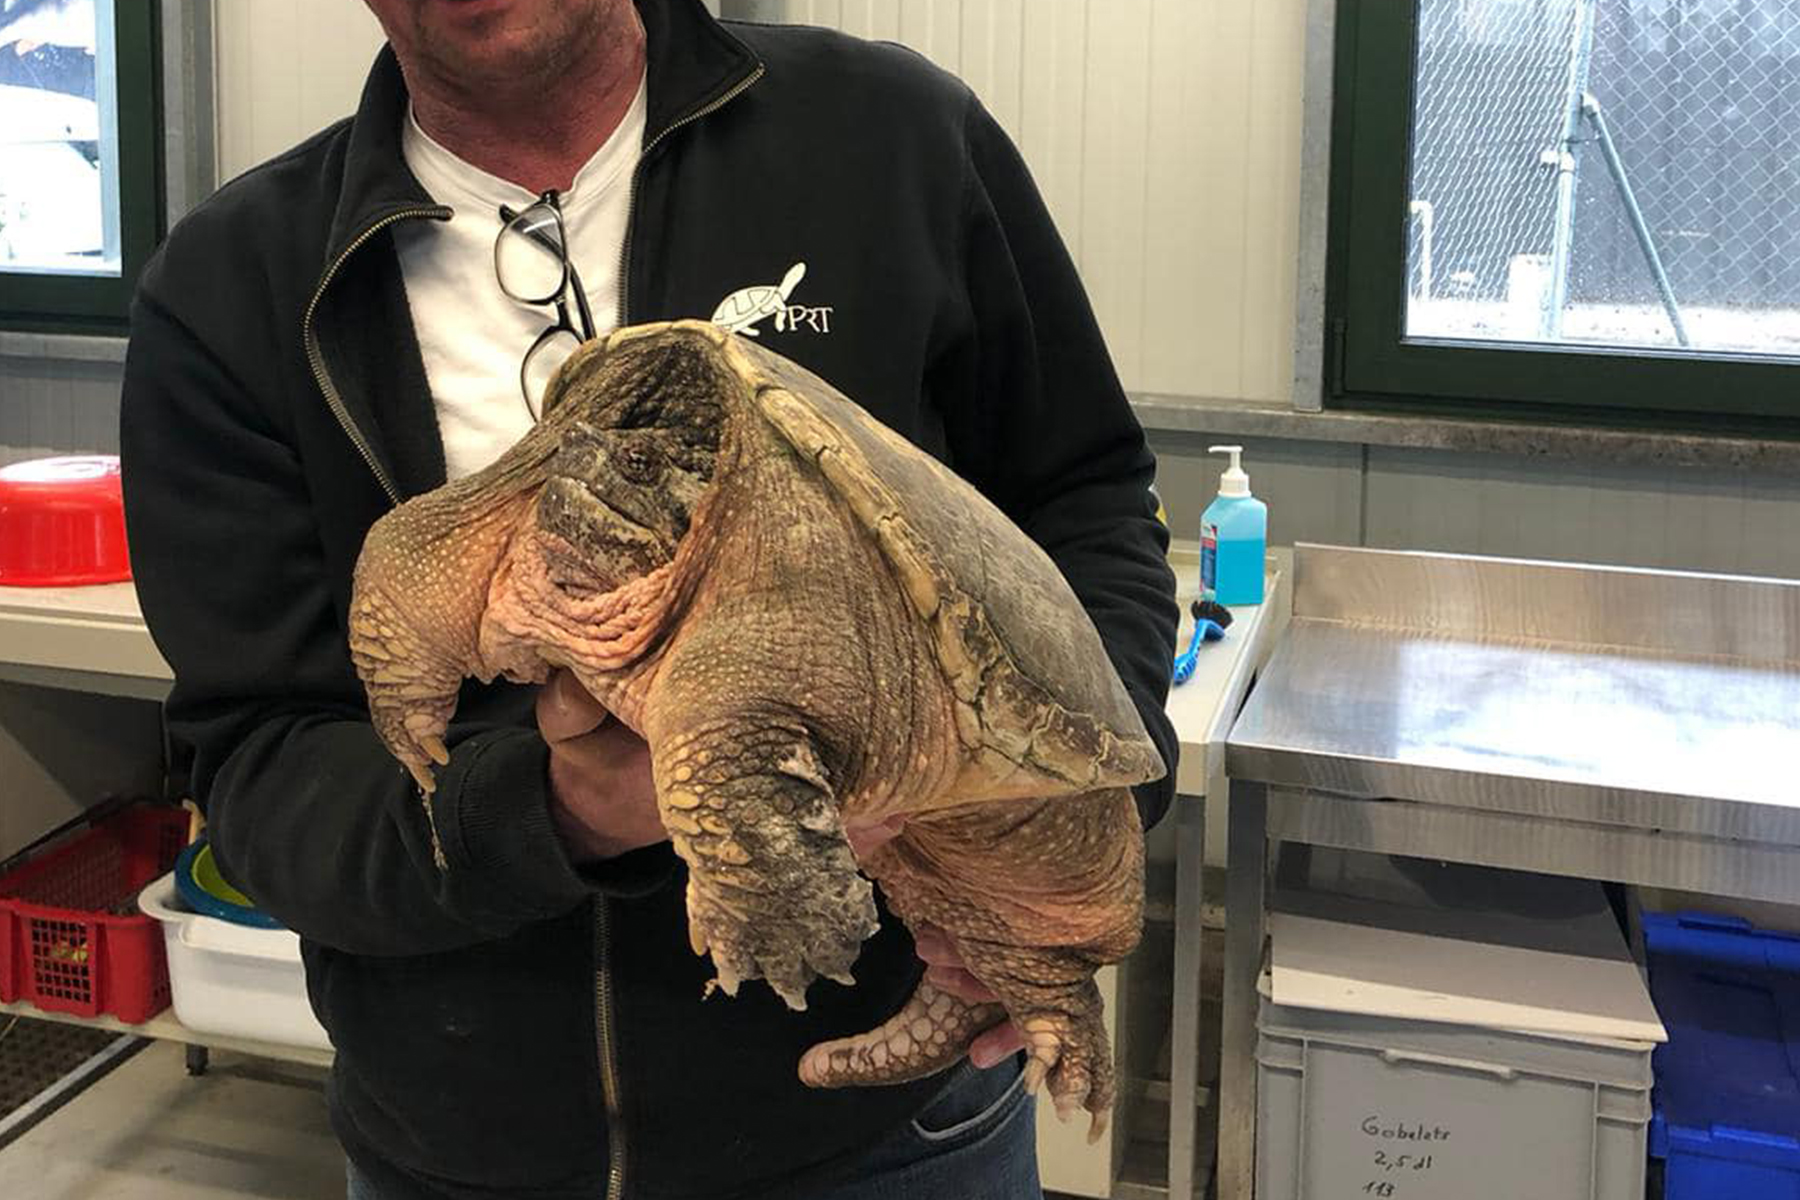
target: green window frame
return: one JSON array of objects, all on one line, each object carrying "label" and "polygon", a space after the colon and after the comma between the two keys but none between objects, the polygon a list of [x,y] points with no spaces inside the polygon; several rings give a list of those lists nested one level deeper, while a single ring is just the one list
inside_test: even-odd
[{"label": "green window frame", "polygon": [[[139,273],[163,234],[162,128],[160,94],[159,0],[95,0],[111,14],[111,80],[115,98],[120,271],[117,276],[63,275],[0,271],[0,328],[38,332],[120,334],[127,329],[129,304]],[[105,97],[105,64],[97,64],[97,92]]]},{"label": "green window frame", "polygon": [[1405,334],[1410,176],[1419,0],[1336,0],[1326,291],[1325,401],[1329,406],[1621,424],[1730,429],[1791,426],[1800,413],[1800,360],[1745,354],[1688,354],[1606,347],[1409,339]]}]

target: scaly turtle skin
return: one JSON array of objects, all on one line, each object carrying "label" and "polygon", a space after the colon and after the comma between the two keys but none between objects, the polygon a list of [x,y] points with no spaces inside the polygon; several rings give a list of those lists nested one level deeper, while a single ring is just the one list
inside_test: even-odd
[{"label": "scaly turtle skin", "polygon": [[[814,1086],[900,1082],[953,1065],[980,1031],[1010,1016],[1029,1040],[1028,1086],[1046,1084],[1065,1118],[1085,1106],[1101,1131],[1114,1089],[1094,971],[1133,949],[1141,931],[1144,847],[1129,788],[1165,770],[1079,601],[1048,557],[975,489],[804,369],[705,321],[625,328],[576,352],[549,387],[545,419],[492,467],[405,503],[372,528],[358,564],[349,634],[378,733],[428,797],[462,678],[541,682],[562,666],[650,745],[661,817],[686,867],[692,949],[711,954],[722,990],[762,977],[795,1009],[819,974],[847,984],[863,940],[877,928],[871,876],[904,921],[941,928],[1000,1004],[970,1005],[926,985],[882,1028],[812,1048],[798,1070]],[[902,830],[857,861],[846,832],[880,825]]]}]

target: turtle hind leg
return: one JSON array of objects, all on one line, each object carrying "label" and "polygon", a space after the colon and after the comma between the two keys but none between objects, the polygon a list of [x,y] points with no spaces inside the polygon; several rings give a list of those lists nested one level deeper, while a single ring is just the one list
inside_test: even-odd
[{"label": "turtle hind leg", "polygon": [[959,1062],[979,1033],[1006,1019],[1005,1009],[997,1003],[971,1004],[922,981],[907,1004],[883,1025],[865,1033],[822,1043],[808,1050],[799,1064],[799,1079],[808,1086],[826,1088],[902,1083],[934,1074]]},{"label": "turtle hind leg", "polygon": [[[1089,1142],[1097,1141],[1107,1129],[1116,1086],[1110,1039],[1103,1022],[1103,1001],[1093,978],[1094,960],[1070,951],[1025,951],[964,940],[958,944],[971,972],[999,994],[1012,1020],[1024,1036],[1028,1058],[1024,1081],[1027,1092],[1047,1091],[1061,1120],[1069,1121],[1084,1109],[1091,1115]],[[1039,981],[1060,977],[1062,982],[1047,984]]]},{"label": "turtle hind leg", "polygon": [[916,818],[895,838],[873,851],[863,863],[902,920],[912,927],[934,926],[951,940],[966,969],[997,998],[1028,1043],[1027,1086],[1045,1089],[1064,1120],[1084,1109],[1092,1114],[1091,1139],[1104,1132],[1114,1095],[1114,1068],[1095,971],[1120,960],[1136,946],[1142,929],[1143,851],[1141,827],[1129,791],[1111,789],[1055,799],[973,804]]},{"label": "turtle hind leg", "polygon": [[[901,1011],[874,1030],[816,1045],[803,1054],[798,1071],[801,1082],[811,1087],[832,1088],[894,1084],[925,1077],[957,1064],[980,1034],[1009,1018],[1024,1035],[1028,1057],[1024,1081],[1027,1092],[1048,1091],[1060,1119],[1067,1122],[1083,1109],[1091,1114],[1089,1141],[1097,1141],[1108,1128],[1115,1091],[1114,1067],[1102,1015],[1102,999],[1091,977],[1092,965],[1071,954],[1021,952],[1015,949],[959,942],[972,973],[1000,991],[1006,1003],[968,1003],[923,981]],[[1001,961],[1023,971],[1034,983],[1004,976]],[[1034,981],[1059,974],[1080,977],[1048,986]]]}]

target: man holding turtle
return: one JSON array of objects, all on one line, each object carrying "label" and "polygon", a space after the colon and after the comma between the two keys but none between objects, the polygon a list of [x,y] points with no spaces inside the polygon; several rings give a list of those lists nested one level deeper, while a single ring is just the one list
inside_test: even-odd
[{"label": "man holding turtle", "polygon": [[[708,964],[688,951],[680,867],[657,816],[645,747],[564,675],[540,689],[466,686],[436,779],[434,829],[373,729],[345,642],[352,569],[368,526],[397,503],[492,463],[534,423],[544,381],[576,343],[622,325],[689,316],[733,324],[728,297],[755,289],[735,331],[803,364],[974,484],[1044,547],[1084,603],[1166,763],[1175,743],[1162,709],[1178,616],[1149,484],[1155,464],[1122,393],[1073,268],[1014,148],[967,88],[910,52],[822,30],[719,23],[694,0],[369,0],[388,37],[353,117],[226,185],[176,227],[140,281],[121,417],[127,512],[144,615],[177,676],[167,712],[225,874],[302,937],[314,1005],[338,1049],[329,1098],[357,1197],[1036,1197],[1032,1120],[1010,1025],[988,1031],[959,1068],[905,1085],[833,1091],[804,1087],[794,1068],[808,1046],[879,1024],[927,978],[982,998],[945,939],[887,917],[856,963],[856,987],[818,982],[797,1014],[766,989],[703,1001]],[[1172,773],[1137,793],[1146,827],[1168,806]],[[829,321],[787,319],[792,306],[830,311]]]}]

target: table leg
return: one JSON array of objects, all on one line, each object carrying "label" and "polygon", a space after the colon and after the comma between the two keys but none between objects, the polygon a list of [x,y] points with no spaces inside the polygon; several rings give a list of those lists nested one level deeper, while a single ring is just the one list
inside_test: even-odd
[{"label": "table leg", "polygon": [[1202,918],[1202,884],[1205,843],[1205,802],[1201,798],[1181,796],[1176,798],[1176,881],[1174,903],[1174,955],[1173,1008],[1171,1020],[1171,1083],[1169,1107],[1169,1200],[1205,1200],[1195,1195],[1197,1126],[1195,1098],[1198,1094],[1203,925]]},{"label": "table leg", "polygon": [[1260,783],[1234,781],[1229,784],[1228,861],[1220,1103],[1219,1107],[1218,1200],[1253,1200],[1255,1188],[1257,1092],[1256,1048],[1257,986],[1262,967],[1266,919],[1267,829],[1267,786]]}]

